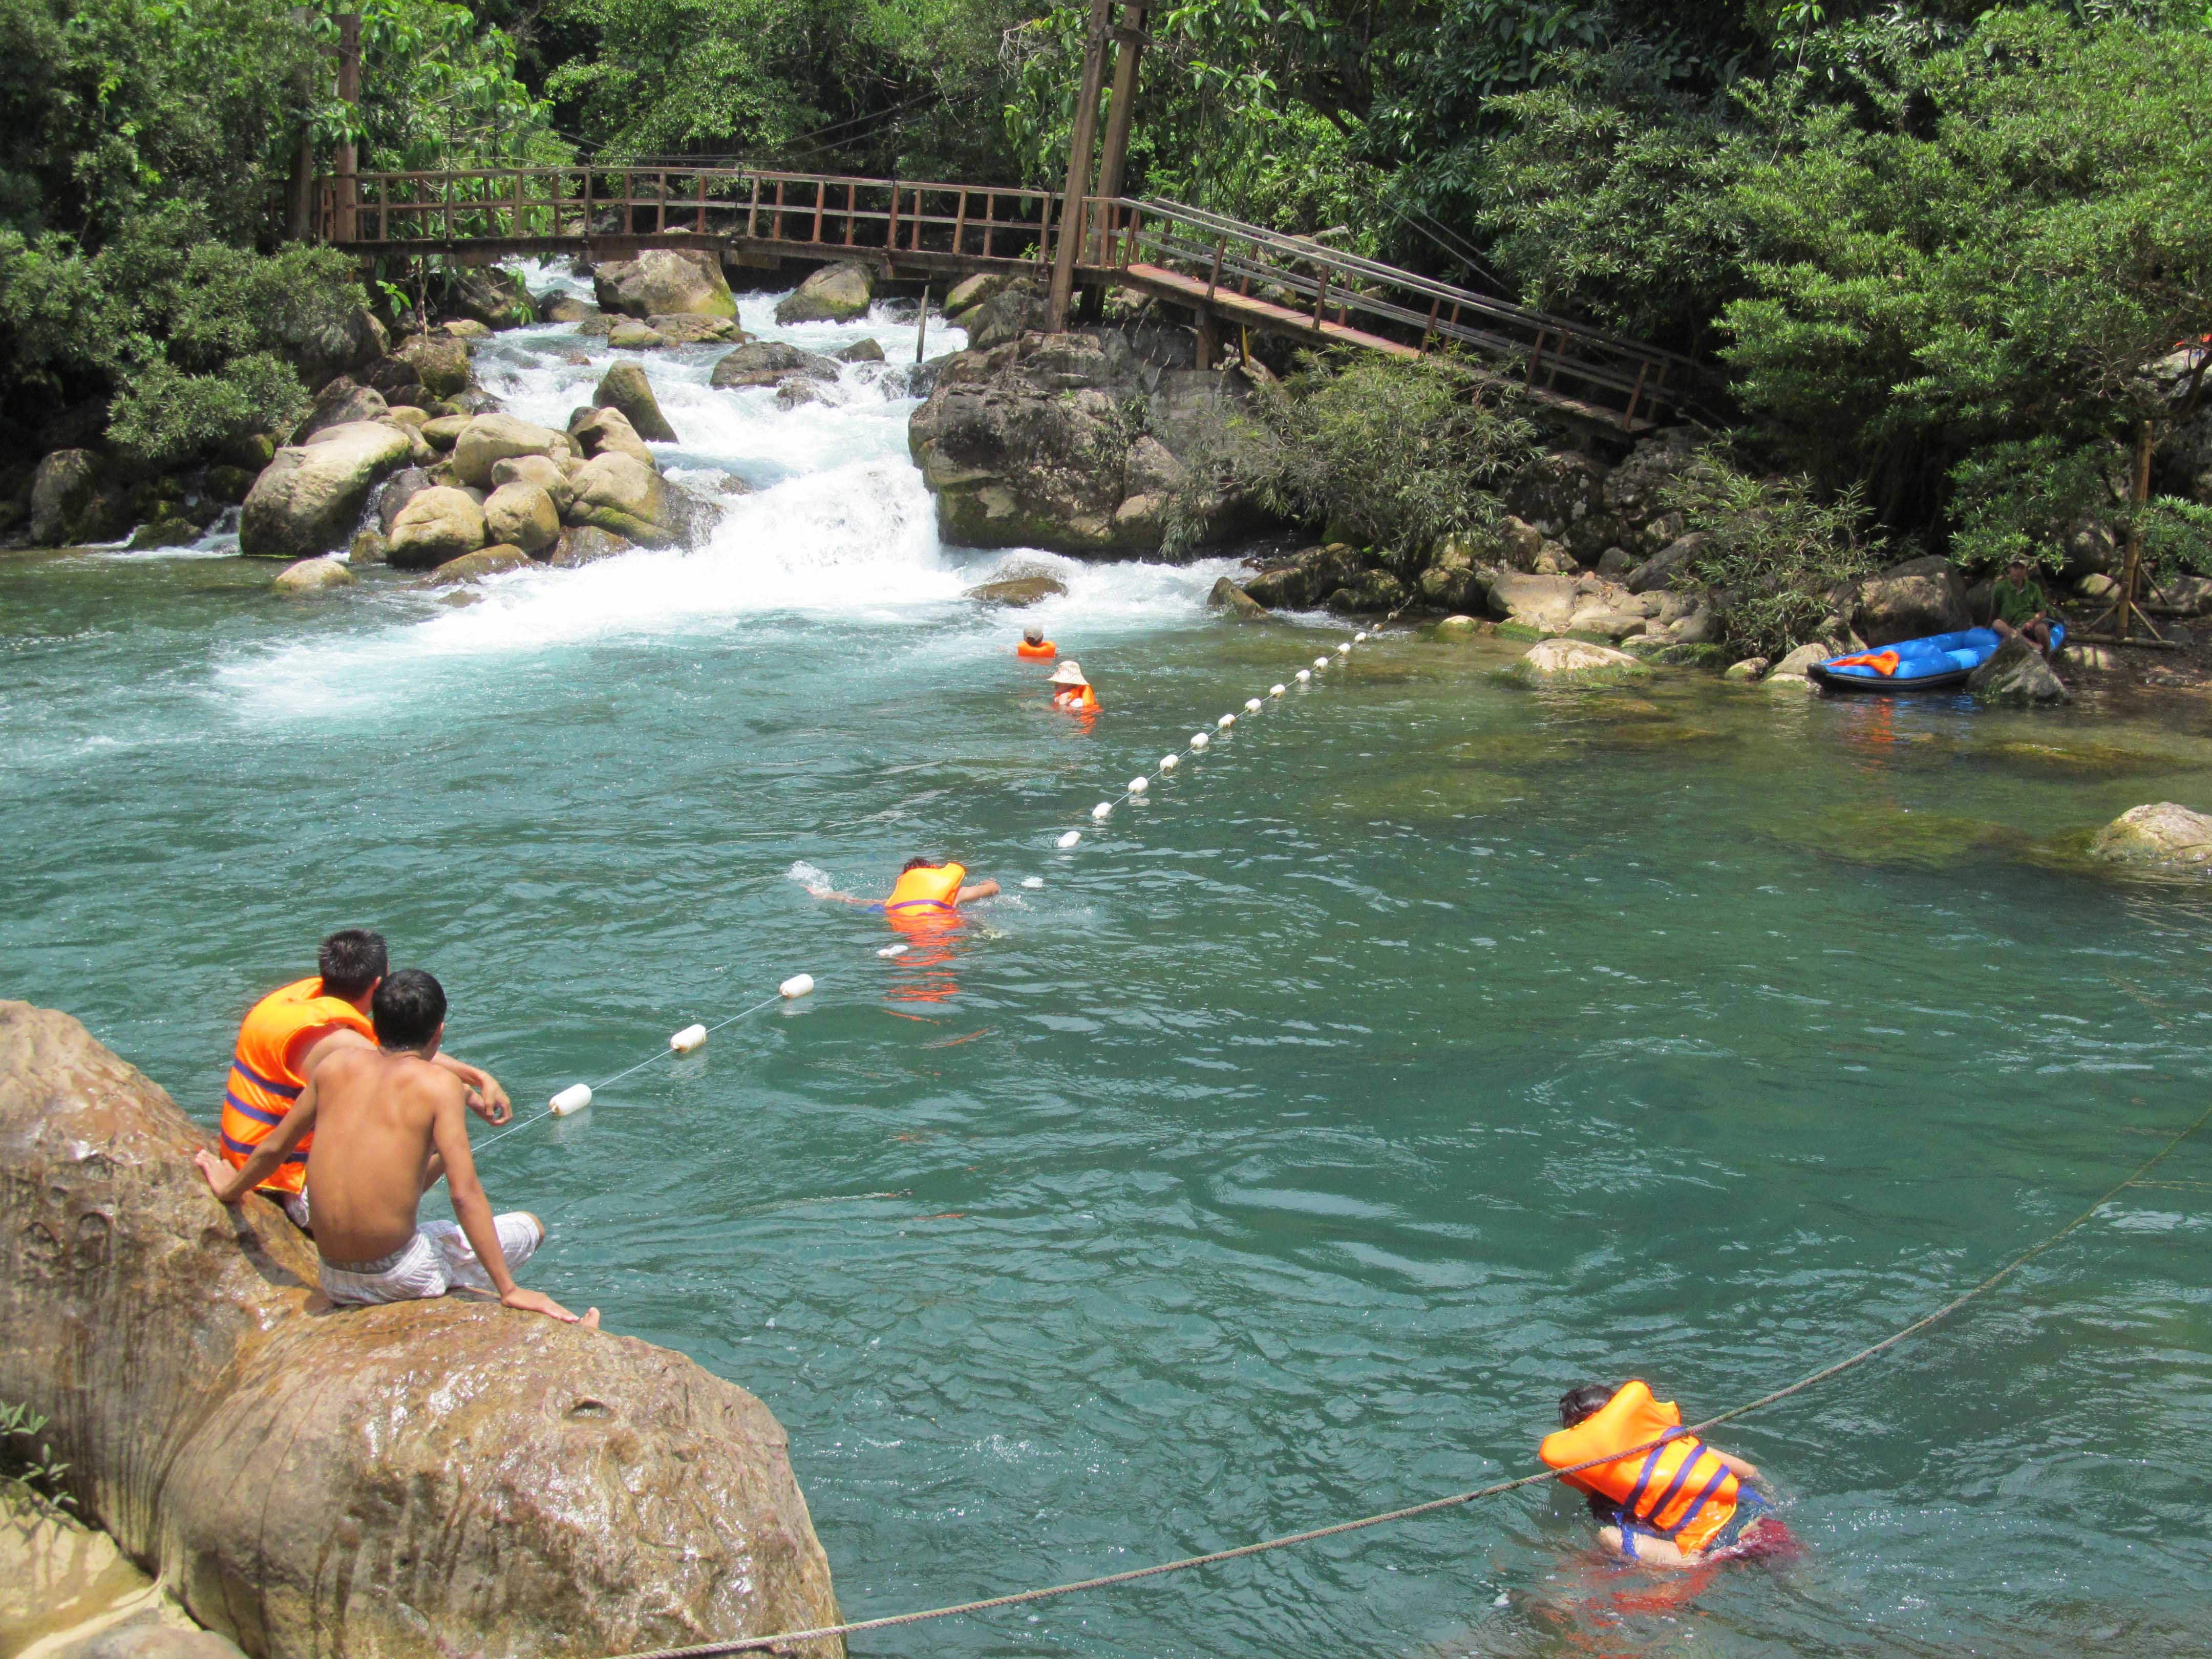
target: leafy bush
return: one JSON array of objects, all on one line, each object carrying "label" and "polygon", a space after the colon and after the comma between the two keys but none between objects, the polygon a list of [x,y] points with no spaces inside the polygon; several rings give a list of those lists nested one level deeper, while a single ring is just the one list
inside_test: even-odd
[{"label": "leafy bush", "polygon": [[1856,485],[1824,501],[1805,477],[1759,477],[1744,471],[1725,457],[1711,452],[1668,484],[1662,497],[1668,507],[1683,514],[1686,532],[1704,537],[1702,547],[1674,574],[1676,586],[1710,589],[1729,643],[1747,653],[1776,658],[1832,630],[1837,588],[1873,572],[1880,543],[1865,540],[1867,508]]},{"label": "leafy bush", "polygon": [[1414,555],[1494,523],[1501,510],[1492,488],[1504,482],[1531,453],[1535,430],[1496,386],[1447,357],[1401,362],[1364,356],[1327,362],[1308,355],[1285,385],[1266,388],[1218,452],[1196,459],[1190,470],[1198,489],[1211,492],[1226,483],[1249,494],[1271,512],[1300,521],[1330,526],[1334,532],[1385,553]]}]

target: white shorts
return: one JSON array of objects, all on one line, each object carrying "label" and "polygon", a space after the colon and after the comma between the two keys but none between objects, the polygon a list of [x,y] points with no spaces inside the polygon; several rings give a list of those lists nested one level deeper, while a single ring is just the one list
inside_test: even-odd
[{"label": "white shorts", "polygon": [[[456,1286],[489,1291],[492,1282],[458,1224],[448,1220],[423,1223],[406,1246],[378,1261],[357,1263],[320,1262],[321,1288],[335,1304],[368,1305],[441,1297]],[[517,1211],[495,1216],[493,1225],[510,1273],[528,1260],[544,1240],[545,1231],[536,1216]]]}]

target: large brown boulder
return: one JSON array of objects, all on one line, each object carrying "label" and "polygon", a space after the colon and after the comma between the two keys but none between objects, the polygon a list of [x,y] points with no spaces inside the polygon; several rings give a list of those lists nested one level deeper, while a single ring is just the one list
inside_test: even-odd
[{"label": "large brown boulder", "polygon": [[844,322],[865,316],[872,301],[876,274],[871,266],[854,260],[825,266],[812,272],[795,291],[778,303],[774,315],[779,326],[815,321]]},{"label": "large brown boulder", "polygon": [[393,567],[406,569],[428,569],[478,550],[486,544],[488,532],[485,509],[466,489],[438,485],[413,495],[395,516],[388,538],[386,559]]},{"label": "large brown boulder", "polygon": [[283,448],[256,480],[241,508],[239,546],[241,554],[294,561],[347,546],[371,486],[409,461],[416,441],[409,432],[382,422],[348,422],[318,432],[307,444]]},{"label": "large brown boulder", "polygon": [[555,459],[574,453],[567,437],[561,433],[501,412],[475,415],[459,434],[452,451],[451,467],[462,483],[481,489],[490,485],[493,465],[506,459],[534,454]]},{"label": "large brown boulder", "polygon": [[1964,580],[1955,566],[1944,558],[1931,556],[1906,562],[1866,578],[1858,592],[1854,619],[1856,632],[1872,646],[1878,647],[1907,639],[1958,630],[1970,626]]},{"label": "large brown boulder", "polygon": [[[952,356],[909,422],[909,448],[936,500],[939,535],[950,544],[980,547],[1033,547],[1076,555],[1143,554],[1160,548],[1167,522],[1168,494],[1182,479],[1186,455],[1231,444],[1250,385],[1238,372],[1180,369],[1145,362],[1120,331],[1024,336],[986,351],[970,350]],[[1248,503],[1210,499],[1203,507],[1207,540],[1244,528],[1251,516]]]},{"label": "large brown boulder", "polygon": [[648,441],[677,442],[677,434],[665,418],[644,370],[638,364],[624,362],[610,366],[592,396],[594,407],[618,409],[641,438]]},{"label": "large brown boulder", "polygon": [[[156,1086],[61,1013],[0,1001],[0,1164],[10,1262],[0,1283],[0,1397],[41,1413],[77,1504],[141,1569],[163,1575],[194,1617],[259,1659],[516,1659],[593,1656],[832,1624],[838,1619],[827,1565],[788,1463],[785,1431],[758,1400],[665,1349],[466,1298],[336,1311],[316,1292],[313,1247],[265,1200],[222,1210],[188,1160],[211,1140]],[[792,1650],[830,1659],[842,1645],[827,1640]]]},{"label": "large brown boulder", "polygon": [[633,259],[599,265],[592,272],[596,297],[602,309],[642,319],[659,314],[693,314],[735,319],[738,307],[715,254],[691,250],[648,249]]}]

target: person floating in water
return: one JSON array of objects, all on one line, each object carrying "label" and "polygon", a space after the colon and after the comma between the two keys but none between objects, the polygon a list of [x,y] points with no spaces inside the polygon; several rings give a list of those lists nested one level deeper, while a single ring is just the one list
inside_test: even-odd
[{"label": "person floating in water", "polygon": [[1017,657],[1025,659],[1052,660],[1057,654],[1055,643],[1045,639],[1041,628],[1033,626],[1025,629],[1021,641],[1017,647]]},{"label": "person floating in water", "polygon": [[[323,1060],[343,1049],[375,1048],[369,1013],[372,996],[387,971],[387,945],[382,936],[366,929],[344,929],[325,938],[319,950],[318,975],[288,984],[262,998],[246,1014],[240,1029],[222,1109],[221,1154],[234,1169],[244,1167],[264,1140],[278,1128]],[[289,1157],[269,1170],[259,1188],[304,1230],[312,1224],[304,1179],[313,1138],[302,1137]],[[468,1104],[489,1123],[504,1124],[513,1115],[507,1095],[490,1073],[442,1054],[434,1062],[457,1078],[468,1090]]]},{"label": "person floating in water", "polygon": [[2033,576],[2027,560],[2015,557],[1991,587],[1992,628],[2002,638],[2019,635],[2047,657],[2051,650],[2051,616],[2047,598]]},{"label": "person floating in water", "polygon": [[1049,682],[1060,689],[1051,699],[1054,708],[1086,714],[1096,714],[1100,705],[1078,661],[1070,659],[1059,664]]},{"label": "person floating in water", "polygon": [[882,902],[871,902],[822,885],[808,889],[815,896],[880,911],[895,922],[939,920],[954,916],[959,905],[1000,893],[1000,885],[994,878],[968,884],[966,866],[948,860],[941,862],[918,856],[907,861],[890,895]]},{"label": "person floating in water", "polygon": [[1569,1469],[1618,1451],[1626,1455],[1563,1477],[1586,1494],[1607,1547],[1628,1559],[1655,1566],[1686,1567],[1723,1558],[1794,1551],[1796,1542],[1756,1485],[1761,1474],[1752,1463],[1708,1446],[1684,1431],[1675,1404],[1656,1401],[1647,1383],[1633,1379],[1616,1388],[1585,1383],[1569,1390],[1559,1402],[1562,1428],[1544,1438],[1539,1454],[1552,1468]]},{"label": "person floating in water", "polygon": [[[538,1217],[521,1211],[495,1216],[475,1172],[465,1123],[465,1084],[435,1061],[444,1028],[446,994],[432,975],[412,969],[380,977],[371,1004],[376,1046],[351,1045],[324,1059],[281,1122],[237,1170],[203,1148],[194,1160],[220,1202],[234,1206],[313,1135],[307,1167],[323,1291],[334,1304],[369,1305],[441,1297],[457,1286],[495,1294],[504,1305],[596,1328],[596,1307],[580,1319],[544,1294],[516,1285],[511,1273],[544,1243],[547,1231]],[[422,1194],[441,1176],[447,1181],[457,1222],[417,1220]]]}]

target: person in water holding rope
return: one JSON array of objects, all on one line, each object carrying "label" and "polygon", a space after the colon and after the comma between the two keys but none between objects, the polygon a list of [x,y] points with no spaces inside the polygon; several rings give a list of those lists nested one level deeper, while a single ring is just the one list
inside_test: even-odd
[{"label": "person in water holding rope", "polygon": [[2021,636],[2048,657],[2051,648],[2051,615],[2048,601],[2039,585],[2033,580],[2027,560],[2015,557],[1991,587],[1992,629],[2002,637]]},{"label": "person in water holding rope", "polygon": [[[516,1285],[511,1273],[544,1243],[547,1231],[538,1217],[521,1211],[495,1216],[475,1172],[466,1127],[465,1084],[436,1062],[447,1004],[441,986],[426,971],[410,969],[381,977],[371,1003],[376,1046],[349,1045],[322,1060],[282,1121],[239,1170],[203,1149],[194,1159],[220,1202],[234,1206],[313,1134],[307,1176],[313,1200],[322,1289],[334,1304],[368,1305],[441,1297],[457,1286],[495,1294],[504,1305],[596,1328],[598,1309],[579,1319],[549,1296]],[[441,1177],[447,1181],[457,1222],[417,1220],[420,1198]]]},{"label": "person in water holding rope", "polygon": [[[387,943],[375,932],[358,928],[337,931],[321,941],[317,975],[286,985],[262,998],[246,1014],[240,1029],[222,1109],[221,1146],[223,1158],[234,1168],[244,1167],[258,1146],[279,1127],[324,1059],[346,1048],[373,1048],[375,1045],[369,1016],[372,996],[387,972]],[[301,1139],[290,1156],[269,1171],[260,1188],[303,1231],[312,1224],[304,1176],[312,1146],[312,1137]],[[466,1085],[469,1107],[492,1125],[505,1124],[513,1115],[507,1095],[489,1073],[441,1054],[435,1062]]]},{"label": "person in water holding rope", "polygon": [[1045,639],[1041,628],[1032,626],[1025,629],[1021,641],[1017,647],[1018,658],[1032,660],[1053,660],[1056,656],[1056,645]]},{"label": "person in water holding rope", "polygon": [[[1553,1468],[1573,1471],[1563,1478],[1586,1494],[1606,1546],[1627,1559],[1656,1566],[1685,1567],[1728,1557],[1778,1553],[1795,1548],[1795,1540],[1754,1484],[1761,1478],[1755,1465],[1705,1444],[1684,1431],[1674,1403],[1656,1401],[1646,1382],[1633,1379],[1616,1388],[1587,1382],[1569,1390],[1559,1401],[1560,1430],[1545,1437],[1539,1454]],[[1624,1455],[1586,1468],[1575,1468],[1616,1452]]]},{"label": "person in water holding rope", "polygon": [[1096,714],[1100,705],[1079,663],[1071,659],[1060,664],[1049,682],[1058,689],[1052,699],[1052,706],[1056,709],[1088,715]]}]

